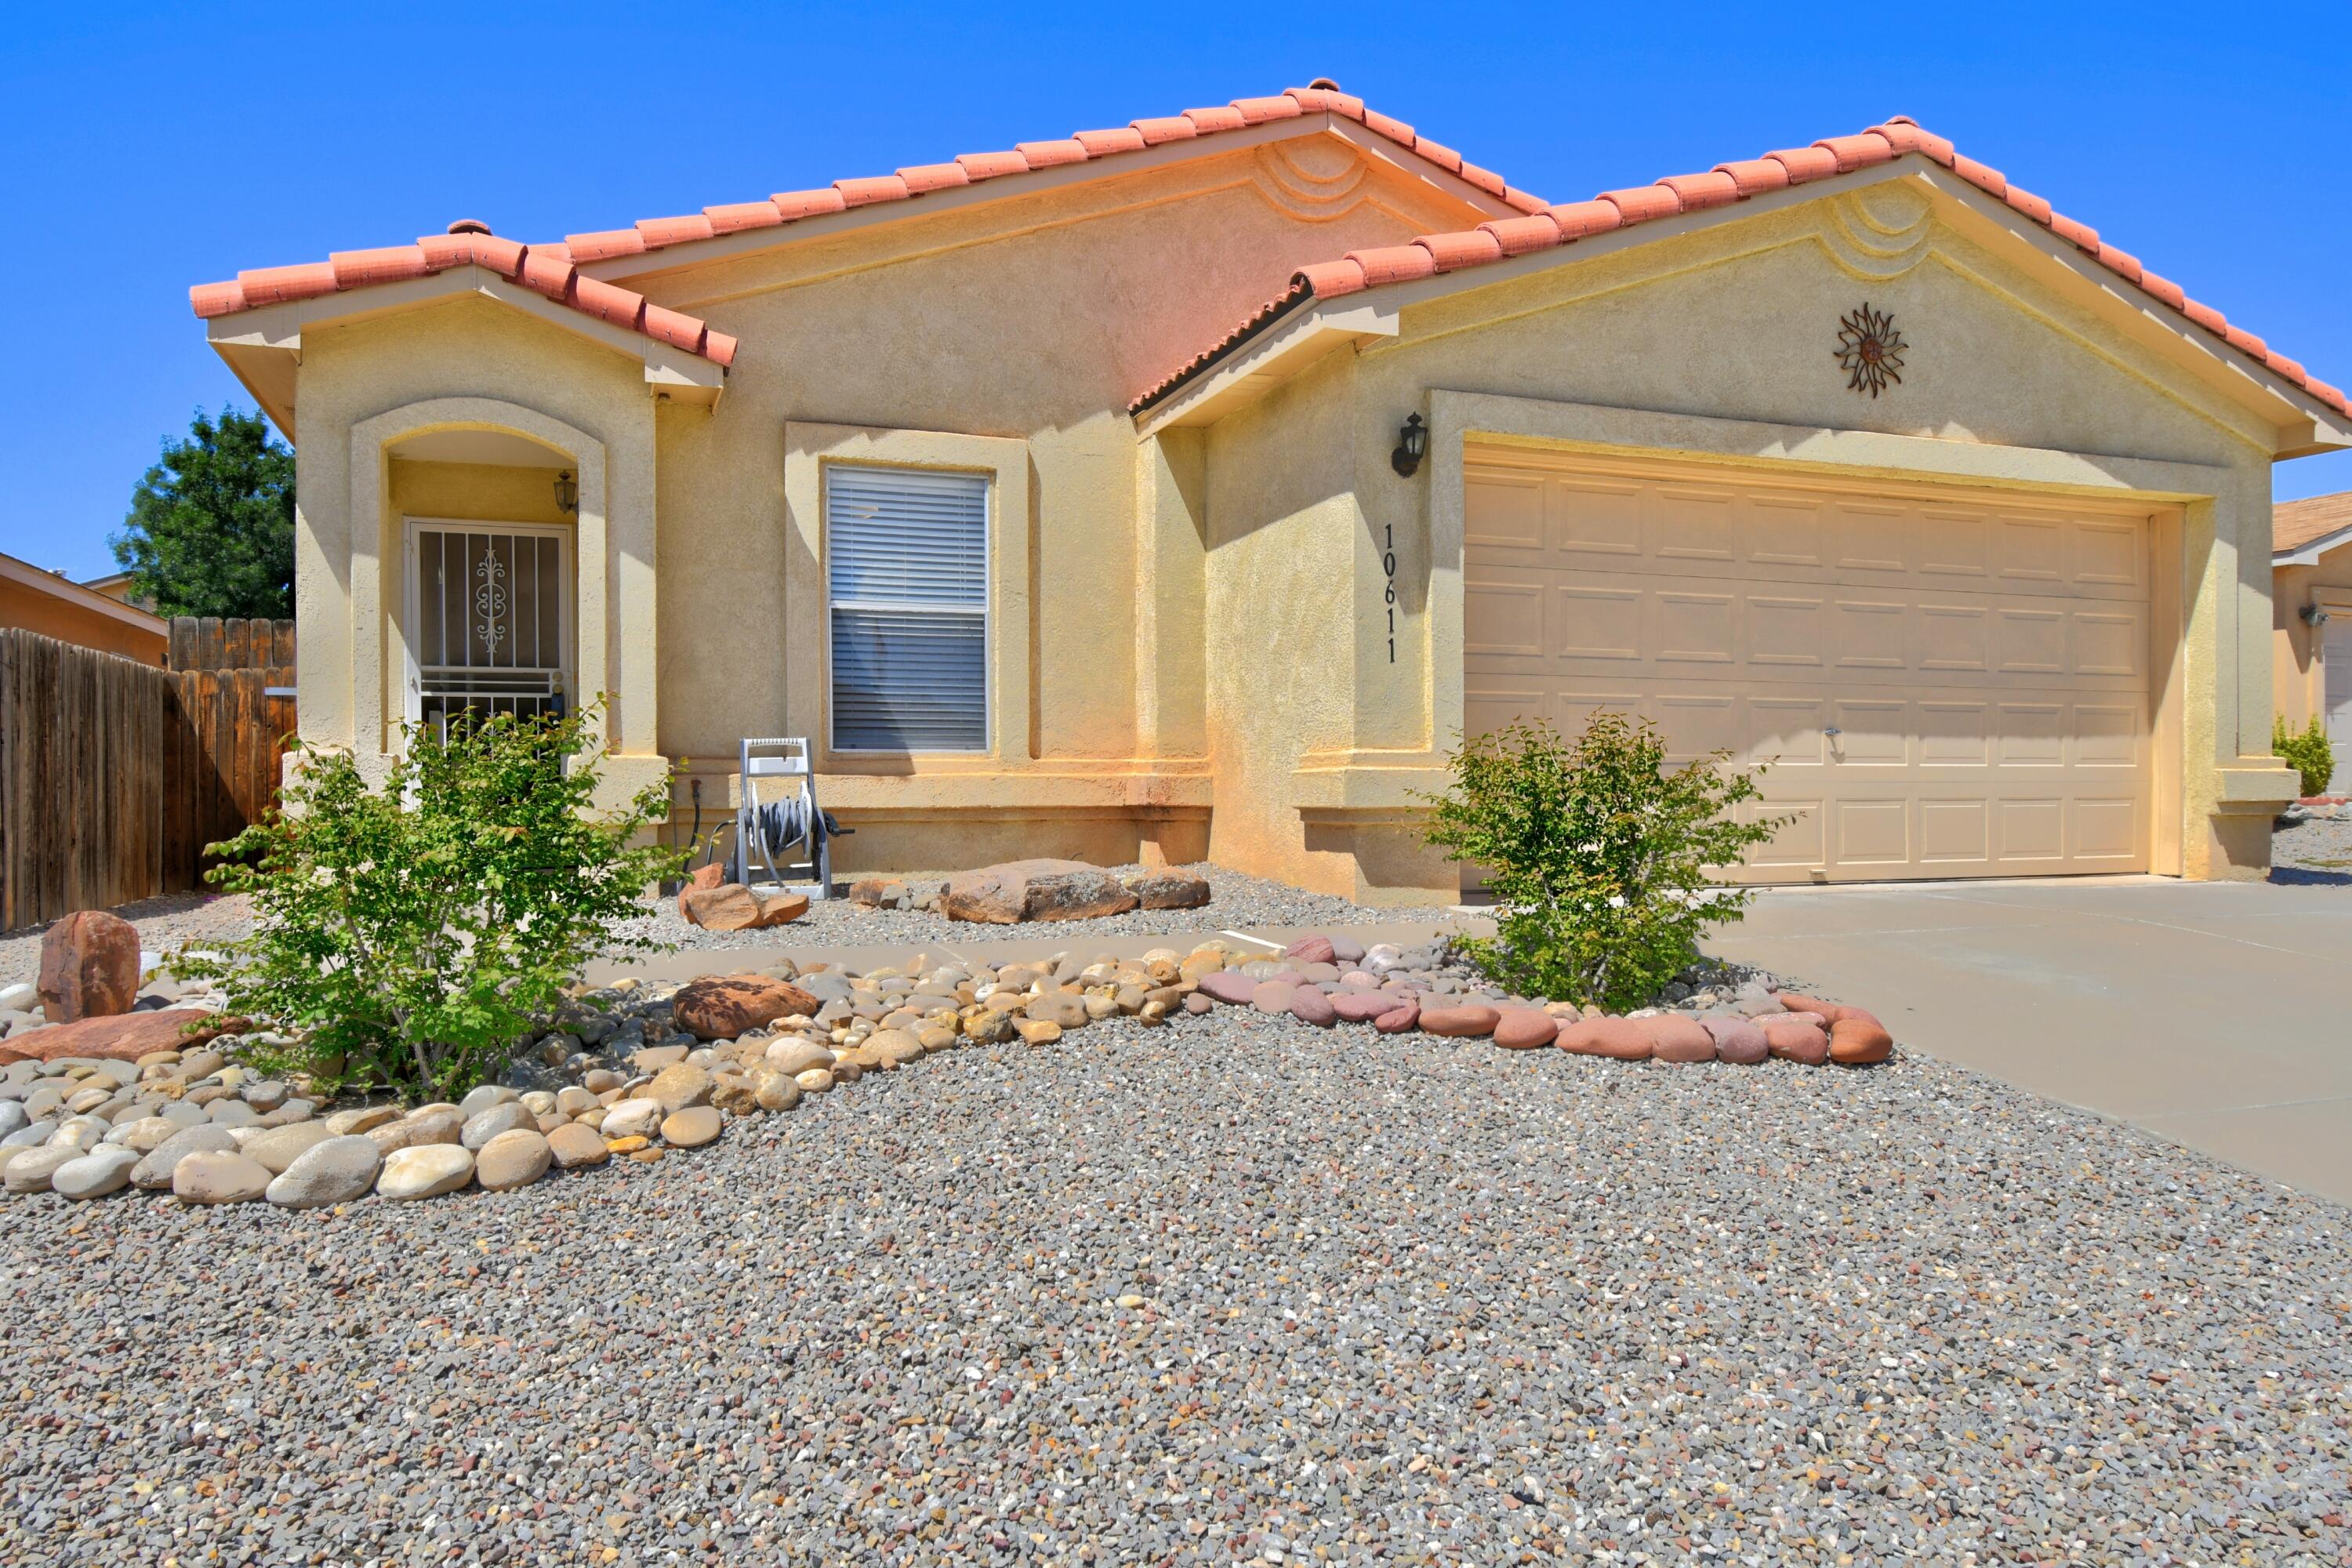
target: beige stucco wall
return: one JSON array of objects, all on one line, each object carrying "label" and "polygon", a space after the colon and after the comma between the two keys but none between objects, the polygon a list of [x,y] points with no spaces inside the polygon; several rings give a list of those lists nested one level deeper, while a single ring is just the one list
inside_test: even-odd
[{"label": "beige stucco wall", "polygon": [[[2166,689],[2176,861],[2191,876],[2258,871],[2280,771],[2270,760],[2269,465],[2279,434],[2094,310],[2021,268],[1909,186],[1880,185],[1755,211],[1633,246],[1560,252],[1561,262],[1404,305],[1397,333],[1330,354],[1215,424],[1138,437],[1127,400],[1278,289],[1298,261],[1476,221],[1456,196],[1358,164],[1336,142],[1198,157],[961,210],[934,209],[730,258],[633,271],[625,282],[742,341],[718,405],[665,400],[625,347],[515,307],[470,297],[305,331],[299,375],[301,714],[306,736],[379,754],[403,702],[402,516],[548,519],[545,470],[409,463],[385,455],[403,437],[437,428],[507,429],[562,453],[580,469],[578,657],[583,688],[608,692],[616,788],[659,777],[678,758],[677,822],[701,779],[706,825],[727,809],[739,737],[805,733],[818,742],[824,803],[861,829],[841,846],[840,868],[946,868],[1015,853],[1222,861],[1372,900],[1424,900],[1455,877],[1418,844],[1414,791],[1437,787],[1461,716],[1460,469],[1465,441],[1487,437],[2146,499],[2177,583],[2179,654]],[[835,755],[826,749],[822,500],[828,465],[846,461],[982,471],[992,477],[992,744],[979,755]],[[1894,313],[1911,346],[1901,385],[1875,402],[1850,393],[1831,357],[1838,317],[1865,300]],[[1432,457],[1412,480],[1389,469],[1396,426],[1412,411],[1432,421]]]},{"label": "beige stucco wall", "polygon": [[[2271,428],[1940,221],[1924,195],[1874,186],[1405,306],[1397,335],[1328,359],[1274,395],[1212,426],[1212,639],[1226,626],[1286,625],[1305,573],[1267,571],[1260,541],[1280,539],[1288,560],[1311,563],[1318,593],[1344,580],[1353,602],[1318,601],[1317,632],[1279,647],[1282,687],[1317,695],[1287,715],[1212,672],[1218,845],[1245,846],[1276,871],[1336,891],[1394,898],[1451,887],[1454,870],[1400,846],[1394,827],[1414,788],[1434,788],[1461,716],[1459,468],[1463,442],[1486,430],[1650,453],[1825,463],[1846,474],[1937,475],[1984,485],[2136,493],[2175,518],[2184,626],[2178,704],[2179,868],[2191,876],[2257,875],[2267,863],[2267,819],[2279,773],[2269,753],[2271,617],[2267,604]],[[1902,384],[1875,401],[1849,391],[1832,357],[1840,316],[1865,300],[1892,313],[1910,345]],[[1433,459],[1410,481],[1388,471],[1391,434],[1410,411],[1432,417]],[[1399,663],[1387,665],[1382,539],[1399,539]],[[1226,509],[1255,505],[1265,518],[1243,528]],[[1351,835],[1367,840],[1358,858],[1332,854]]]},{"label": "beige stucco wall", "polygon": [[2352,542],[2326,551],[2310,564],[2279,566],[2273,572],[2273,699],[2277,713],[2299,731],[2321,708],[2325,670],[2318,657],[2319,633],[2301,617],[2303,607],[2315,604],[2329,608],[2334,616],[2352,618]]},{"label": "beige stucco wall", "polygon": [[488,300],[470,297],[305,331],[299,397],[297,611],[301,640],[299,712],[306,742],[352,748],[369,769],[380,769],[406,706],[404,515],[552,521],[549,470],[523,468],[468,475],[469,465],[404,462],[391,454],[401,439],[439,429],[488,429],[520,435],[562,453],[579,472],[575,660],[583,690],[607,692],[608,779],[616,793],[663,774],[656,682],[655,399],[637,361],[560,327]]},{"label": "beige stucco wall", "polygon": [[[1297,260],[1476,219],[1469,209],[1360,166],[1332,142],[1318,148],[1251,149],[959,214],[908,217],[880,229],[670,275],[630,278],[630,286],[739,337],[744,344],[716,415],[673,408],[659,419],[662,623],[686,628],[661,666],[663,744],[706,781],[706,802],[724,800],[741,734],[824,734],[825,642],[817,510],[824,462],[878,461],[1019,473],[1026,513],[995,521],[999,584],[993,745],[986,757],[822,755],[824,803],[860,826],[837,865],[943,868],[1009,853],[1066,854],[1108,861],[1198,858],[1210,830],[1201,627],[1206,591],[1199,441],[1139,448],[1125,407],[1137,390],[1199,350],[1203,324],[1241,319],[1283,285]],[[1343,194],[1326,202],[1300,195],[1301,168]]]}]

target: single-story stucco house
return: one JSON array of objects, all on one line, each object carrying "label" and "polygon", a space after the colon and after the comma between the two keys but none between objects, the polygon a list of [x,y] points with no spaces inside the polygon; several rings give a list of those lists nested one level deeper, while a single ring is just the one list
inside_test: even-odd
[{"label": "single-story stucco house", "polygon": [[71,644],[128,658],[159,668],[168,663],[169,623],[148,609],[102,591],[95,584],[81,584],[0,552],[0,627],[20,628]]},{"label": "single-story stucco house", "polygon": [[2279,716],[2298,731],[2317,715],[2335,749],[2337,762],[2329,794],[2352,794],[2352,490],[2278,504],[2273,508],[2274,706]]},{"label": "single-story stucco house", "polygon": [[1681,750],[1771,760],[1769,809],[1798,815],[1743,874],[1801,880],[2149,870],[2195,878],[2258,875],[2293,776],[2271,753],[2271,464],[2352,443],[2346,395],[2072,218],[1908,120],[1554,205],[1322,80],[1285,93],[526,245],[479,224],[194,289],[215,350],[299,447],[299,719],[305,737],[380,762],[402,721],[467,703],[604,692],[612,781],[635,787],[680,759],[719,803],[744,735],[813,736],[825,805],[858,828],[844,861],[875,868],[959,868],[1016,853],[1220,863],[1375,901],[1450,895],[1458,872],[1421,845],[1416,793],[1439,787],[1456,737],[1520,713],[1572,724],[1606,704],[1652,715]]}]

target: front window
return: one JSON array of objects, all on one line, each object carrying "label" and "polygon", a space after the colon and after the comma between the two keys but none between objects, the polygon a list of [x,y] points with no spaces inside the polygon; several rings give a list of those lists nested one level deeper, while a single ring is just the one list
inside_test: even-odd
[{"label": "front window", "polygon": [[445,733],[459,714],[562,714],[567,702],[572,576],[568,531],[540,526],[420,521],[410,525],[415,666],[412,716]]},{"label": "front window", "polygon": [[984,476],[929,470],[826,466],[824,514],[830,620],[832,748],[850,752],[985,752],[989,742],[987,715],[988,481]]}]

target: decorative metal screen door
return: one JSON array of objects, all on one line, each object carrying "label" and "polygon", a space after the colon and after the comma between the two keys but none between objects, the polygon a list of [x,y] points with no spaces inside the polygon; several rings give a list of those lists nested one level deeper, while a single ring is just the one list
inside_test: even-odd
[{"label": "decorative metal screen door", "polygon": [[434,725],[446,735],[451,720],[467,710],[478,715],[562,713],[567,704],[572,642],[572,544],[569,530],[532,525],[412,520],[409,524],[411,717]]}]

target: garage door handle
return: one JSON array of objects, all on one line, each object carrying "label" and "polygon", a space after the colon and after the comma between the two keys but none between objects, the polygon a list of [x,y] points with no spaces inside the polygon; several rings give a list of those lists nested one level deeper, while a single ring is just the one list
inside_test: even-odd
[{"label": "garage door handle", "polygon": [[1833,738],[1843,735],[1842,728],[1835,726],[1824,727],[1822,732],[1826,738]]}]

